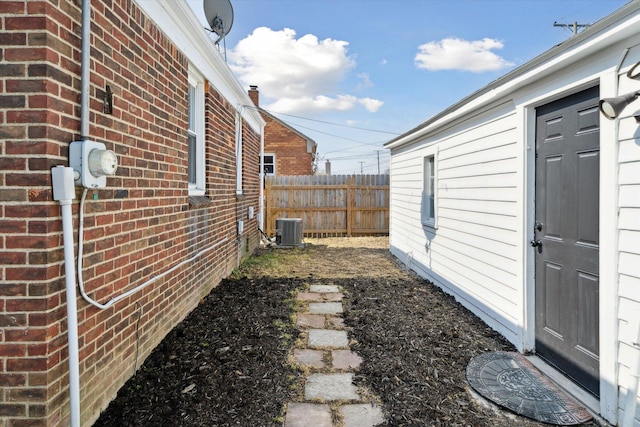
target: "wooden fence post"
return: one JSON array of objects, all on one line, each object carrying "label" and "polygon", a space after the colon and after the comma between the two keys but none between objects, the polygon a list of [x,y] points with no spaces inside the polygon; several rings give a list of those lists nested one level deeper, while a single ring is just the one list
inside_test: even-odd
[{"label": "wooden fence post", "polygon": [[346,193],[347,191],[346,198],[347,198],[346,215],[347,237],[352,237],[352,195],[353,189],[352,185],[354,182],[354,178],[350,176],[347,178],[346,185]]}]

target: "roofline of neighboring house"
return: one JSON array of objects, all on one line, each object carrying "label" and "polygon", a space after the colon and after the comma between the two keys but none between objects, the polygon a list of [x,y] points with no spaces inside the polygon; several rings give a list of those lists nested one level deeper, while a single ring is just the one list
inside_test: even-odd
[{"label": "roofline of neighboring house", "polygon": [[[569,57],[574,62],[632,35],[637,35],[637,29],[640,24],[640,0],[633,0],[611,14],[603,18],[573,37],[541,54],[533,59],[508,73],[442,111],[421,124],[384,144],[384,148],[395,149],[411,143],[423,138],[454,120],[513,92],[520,88],[530,84],[547,76],[566,66]],[[620,26],[615,32],[609,27],[618,22]],[[540,69],[542,64],[546,64],[545,69]]]},{"label": "roofline of neighboring house", "polygon": [[166,0],[145,1],[141,0],[135,0],[136,4],[151,18],[181,51],[186,55],[189,60],[198,70],[227,101],[231,102],[240,113],[247,124],[255,131],[260,133],[265,123],[259,113],[251,109],[242,108],[243,106],[252,103],[247,93],[231,70],[202,25],[186,1]]},{"label": "roofline of neighboring house", "polygon": [[[276,121],[283,126],[289,129],[299,136],[307,141],[308,151],[310,153],[315,154],[317,149],[317,143],[312,139],[307,136],[286,123],[276,117],[262,108],[257,105],[256,109],[261,113],[267,116],[273,120]],[[310,150],[308,149],[311,144],[312,149]]]}]

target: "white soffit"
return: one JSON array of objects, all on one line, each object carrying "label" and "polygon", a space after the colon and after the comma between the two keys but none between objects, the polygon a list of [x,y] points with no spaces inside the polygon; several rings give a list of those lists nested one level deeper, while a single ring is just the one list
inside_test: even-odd
[{"label": "white soffit", "polygon": [[244,105],[254,105],[247,93],[230,69],[186,1],[180,0],[135,0],[136,4],[146,13],[181,51],[185,53],[189,61],[222,95],[229,102],[233,104],[236,109],[240,110],[245,121],[251,126],[253,130],[259,133],[264,123],[263,119],[255,109],[240,108]]}]

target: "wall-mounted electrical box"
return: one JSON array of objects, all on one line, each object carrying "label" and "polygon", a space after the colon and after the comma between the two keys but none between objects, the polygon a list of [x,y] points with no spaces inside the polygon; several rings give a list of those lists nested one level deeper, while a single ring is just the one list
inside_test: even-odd
[{"label": "wall-mounted electrical box", "polygon": [[70,142],[69,150],[69,166],[73,168],[75,177],[75,184],[89,189],[100,188],[106,188],[106,177],[114,175],[117,169],[117,156],[113,151],[107,150],[105,144],[88,140]]},{"label": "wall-mounted electrical box", "polygon": [[255,207],[251,206],[249,207],[248,208],[248,219],[253,219],[254,217],[254,208]]}]

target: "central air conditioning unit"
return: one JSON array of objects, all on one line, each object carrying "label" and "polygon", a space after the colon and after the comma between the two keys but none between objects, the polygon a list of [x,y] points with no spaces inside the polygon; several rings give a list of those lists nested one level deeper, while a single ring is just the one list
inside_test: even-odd
[{"label": "central air conditioning unit", "polygon": [[281,246],[304,246],[302,242],[303,232],[302,223],[302,219],[298,218],[278,218],[276,221],[276,245]]}]

